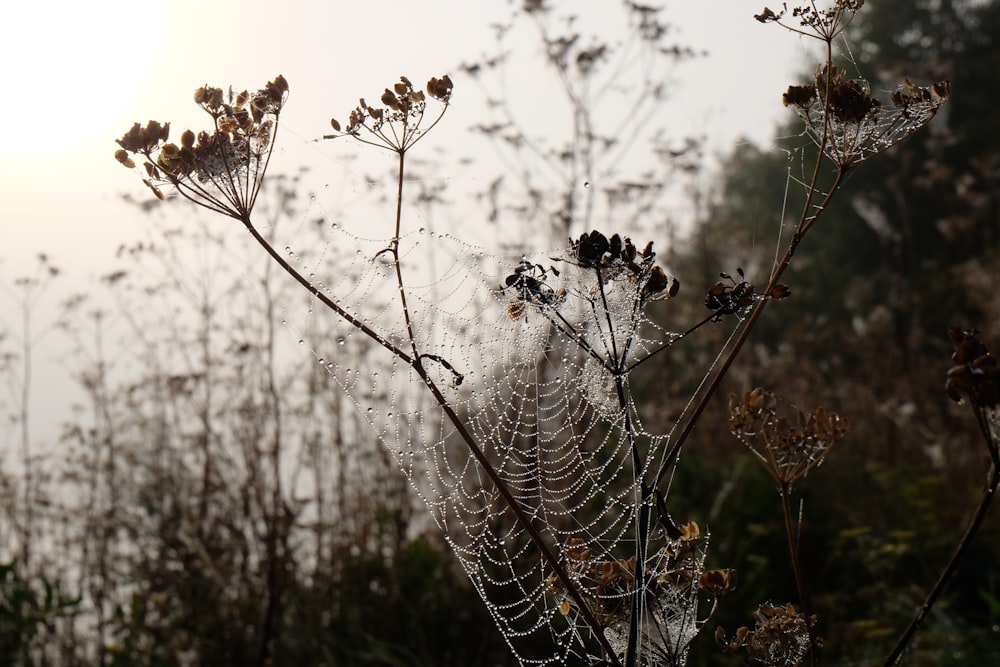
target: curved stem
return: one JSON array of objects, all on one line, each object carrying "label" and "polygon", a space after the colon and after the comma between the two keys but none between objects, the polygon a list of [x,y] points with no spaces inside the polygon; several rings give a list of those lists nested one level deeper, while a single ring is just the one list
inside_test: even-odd
[{"label": "curved stem", "polygon": [[805,234],[823,213],[843,182],[847,172],[847,167],[838,169],[834,182],[814,215],[801,221],[799,227],[793,236],[785,253],[776,267],[761,298],[752,309],[746,323],[719,369],[698,401],[683,427],[676,441],[667,453],[653,486],[658,486],[677,460],[680,450],[696,424],[748,337],[750,333],[770,299],[769,295],[778,283],[779,279],[790,264],[797,248]]},{"label": "curved stem", "polygon": [[941,594],[955,570],[960,559],[968,549],[988,510],[1000,482],[1000,469],[995,462],[991,464],[987,482],[981,499],[966,530],[952,555],[942,570],[937,580],[924,601],[918,608],[915,615],[890,654],[881,665],[885,667],[896,664],[907,646]]},{"label": "curved stem", "polygon": [[658,486],[677,460],[680,450],[744,344],[770,299],[770,294],[789,265],[801,240],[826,210],[833,197],[842,184],[850,165],[839,165],[833,183],[814,213],[810,213],[814,197],[817,192],[821,165],[824,161],[825,151],[829,138],[829,106],[831,79],[829,72],[832,65],[832,44],[829,38],[826,42],[827,52],[827,75],[825,84],[823,126],[816,162],[801,215],[795,231],[784,254],[773,270],[762,297],[753,308],[746,323],[719,369],[696,404],[677,439],[668,452],[653,485]]},{"label": "curved stem", "polygon": [[519,522],[524,528],[541,554],[574,602],[604,651],[615,667],[621,667],[621,664],[593,614],[581,595],[578,585],[569,575],[531,520],[520,507],[517,500],[513,495],[461,419],[450,405],[438,387],[421,366],[410,364],[425,383],[431,393],[475,458],[483,469]]},{"label": "curved stem", "polygon": [[546,562],[569,595],[614,667],[622,666],[592,611],[583,598],[578,585],[569,575],[531,520],[520,507],[517,501],[462,420],[450,405],[440,389],[427,374],[418,357],[412,357],[379,334],[330,298],[292,267],[254,227],[248,216],[241,220],[253,237],[278,264],[286,272],[328,308],[411,367],[417,373],[476,460],[493,483],[518,522],[526,531]]},{"label": "curved stem", "polygon": [[267,240],[263,238],[247,217],[241,221],[253,237],[282,269],[327,307],[388,351],[405,363],[413,365],[414,361],[412,357],[400,349],[331,299],[310,281],[287,262]]}]

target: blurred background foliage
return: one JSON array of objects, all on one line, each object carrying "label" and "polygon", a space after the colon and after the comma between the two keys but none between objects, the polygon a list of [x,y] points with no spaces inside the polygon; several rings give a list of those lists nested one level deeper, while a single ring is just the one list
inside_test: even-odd
[{"label": "blurred background foliage", "polygon": [[[41,457],[22,442],[20,475],[11,464],[0,471],[4,562],[0,569],[0,663],[30,665],[511,665],[508,648],[385,452],[315,358],[280,358],[273,341],[286,304],[310,305],[267,271],[252,285],[233,263],[260,263],[255,251],[214,234],[212,224],[172,229],[154,206],[150,242],[119,250],[121,269],[105,276],[100,289],[112,298],[69,297],[55,326],[69,332],[76,344],[71,370],[88,398],[66,429],[61,457]],[[848,73],[871,80],[873,90],[892,90],[901,79],[953,81],[953,98],[930,127],[854,172],[830,211],[801,247],[786,278],[793,295],[771,307],[691,438],[671,488],[670,511],[679,520],[695,520],[712,532],[709,566],[737,568],[740,585],[724,602],[690,655],[691,665],[732,665],[740,662],[719,652],[710,630],[748,625],[759,602],[796,600],[778,498],[770,480],[728,432],[727,396],[760,385],[778,393],[788,410],[825,407],[851,419],[852,432],[802,484],[802,562],[819,621],[824,665],[872,664],[888,652],[951,551],[981,487],[987,463],[971,413],[950,403],[941,391],[951,349],[947,326],[980,327],[989,341],[999,341],[1000,111],[994,100],[1000,85],[1000,2],[883,0],[866,5],[849,31]],[[673,169],[608,193],[609,217],[629,205],[613,231],[669,239],[669,264],[684,286],[664,317],[676,329],[704,317],[701,295],[722,272],[744,267],[751,282],[765,283],[775,249],[777,220],[797,216],[803,189],[796,185],[815,155],[792,118],[769,149],[740,144],[712,171],[692,141],[674,144]],[[904,663],[987,665],[1000,651],[1000,523],[989,519]],[[670,428],[726,333],[711,326],[632,377],[650,428]],[[532,192],[529,156],[518,157],[526,189],[507,198],[507,216],[530,210],[545,217],[552,233],[523,243],[550,247],[582,224],[604,225],[600,214],[572,197],[578,176],[602,145],[596,133],[586,133],[551,151],[567,169],[565,192]],[[604,51],[570,44],[543,30],[551,66],[574,72],[566,90],[591,80]],[[292,175],[270,180],[265,211],[275,222],[301,219],[306,192]],[[669,205],[656,179],[683,182],[699,218],[691,229],[678,229],[658,207]],[[338,335],[336,325],[315,319],[301,336],[317,350]],[[6,340],[2,371],[16,380],[30,351]],[[358,367],[375,367],[372,351],[354,342]],[[504,217],[487,191],[484,218]],[[522,20],[541,21],[544,13],[528,2]],[[108,339],[113,324],[129,332],[123,339]],[[693,55],[675,46],[674,64]]]}]

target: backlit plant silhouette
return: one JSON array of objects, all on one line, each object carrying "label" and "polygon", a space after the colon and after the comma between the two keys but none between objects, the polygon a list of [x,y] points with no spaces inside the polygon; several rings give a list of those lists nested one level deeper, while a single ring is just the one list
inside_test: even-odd
[{"label": "backlit plant silhouette", "polygon": [[[850,170],[909,136],[929,121],[951,92],[947,81],[924,88],[904,81],[886,104],[872,97],[866,82],[849,78],[833,64],[832,44],[863,3],[843,0],[822,11],[810,2],[787,13],[765,9],[757,18],[821,40],[827,53],[812,84],[789,87],[783,101],[798,112],[819,150],[801,216],[762,290],[755,287],[740,268],[704,290],[705,316],[668,330],[669,308],[681,295],[681,282],[658,262],[653,243],[634,243],[627,230],[585,231],[556,253],[530,253],[515,261],[473,244],[404,227],[406,156],[445,115],[455,88],[450,76],[434,77],[421,89],[403,76],[372,105],[362,99],[344,124],[334,118],[328,139],[347,138],[397,155],[394,221],[384,240],[361,239],[333,225],[334,248],[358,248],[358,277],[327,286],[297,269],[294,250],[277,251],[254,224],[253,211],[269,162],[288,85],[280,75],[255,94],[200,87],[194,99],[213,119],[209,131],[182,133],[179,145],[170,142],[170,123],[137,124],[119,140],[118,162],[140,171],[146,185],[161,199],[170,188],[197,205],[239,221],[280,267],[329,310],[388,354],[389,379],[361,375],[348,356],[329,357],[327,372],[356,403],[420,495],[521,664],[683,665],[693,640],[737,581],[733,570],[706,568],[711,538],[694,522],[675,523],[669,512],[671,486],[680,452],[767,305],[792,293],[781,280],[803,238],[816,226]],[[799,605],[762,604],[755,613],[756,628],[715,633],[723,648],[769,664],[798,664],[818,646],[817,618],[807,601],[790,498],[795,486],[848,431],[848,421],[820,407],[793,424],[777,415],[778,398],[761,388],[733,401],[731,429],[773,476],[781,498]],[[733,332],[677,423],[662,434],[648,430],[631,388],[630,375],[712,323],[732,326]],[[447,294],[426,283],[416,249],[425,237],[457,258],[446,279]],[[979,353],[952,377],[951,394],[969,394],[988,365]],[[376,409],[368,399],[389,384],[389,403]]]}]

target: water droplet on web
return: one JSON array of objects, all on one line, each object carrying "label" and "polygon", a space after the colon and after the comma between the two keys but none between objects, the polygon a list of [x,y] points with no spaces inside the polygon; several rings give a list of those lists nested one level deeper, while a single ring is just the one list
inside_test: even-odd
[{"label": "water droplet on web", "polygon": [[337,340],[338,345],[342,346],[345,345],[345,338],[341,337]]},{"label": "water droplet on web", "polygon": [[314,201],[316,200],[316,196],[315,193],[310,193],[310,200]]},{"label": "water droplet on web", "polygon": [[318,364],[322,366],[323,365],[325,364],[325,360],[323,358],[319,358],[318,360]]},{"label": "water droplet on web", "polygon": [[588,181],[584,182],[583,186],[585,189],[589,189],[591,184],[589,183],[591,182]]},{"label": "water droplet on web", "polygon": [[422,227],[418,229],[418,233],[420,234],[424,234],[426,232],[425,228]]},{"label": "water droplet on web", "polygon": [[299,345],[303,345],[305,341],[303,340],[305,339],[299,339],[298,342]]}]

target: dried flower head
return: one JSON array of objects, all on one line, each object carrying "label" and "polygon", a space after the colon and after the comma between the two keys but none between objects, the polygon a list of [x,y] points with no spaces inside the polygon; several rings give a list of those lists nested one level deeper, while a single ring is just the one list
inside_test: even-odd
[{"label": "dried flower head", "polygon": [[963,402],[966,397],[973,408],[986,442],[988,450],[994,466],[1000,467],[1000,365],[980,339],[976,330],[968,331],[953,326],[949,331],[949,335],[955,344],[955,351],[952,356],[955,365],[948,371],[945,387],[947,395],[957,402]]},{"label": "dried flower head", "polygon": [[[696,523],[690,522],[679,528],[681,535],[677,540],[670,540],[646,562],[640,580],[644,582],[643,597],[643,643],[669,664],[684,664],[678,657],[686,654],[687,647],[705,621],[697,616],[699,592],[715,598],[734,590],[736,582],[734,570],[705,570],[703,566],[707,551],[707,537],[702,537]],[[579,591],[614,647],[622,644],[627,635],[633,608],[637,577],[635,558],[623,559],[600,559],[595,557],[590,547],[578,538],[570,538],[561,548],[566,575],[579,586]],[[546,580],[547,590],[561,599],[557,607],[563,616],[572,616],[575,603],[568,597],[560,579],[554,575]]]},{"label": "dried flower head", "polygon": [[[724,315],[736,314],[740,316],[755,302],[755,293],[754,286],[745,280],[745,275],[742,268],[737,268],[737,274],[740,279],[739,283],[730,275],[725,273],[718,274],[724,281],[718,282],[709,289],[704,302],[706,307],[716,312],[714,321],[720,321]],[[777,298],[782,298],[787,295],[783,293]]]},{"label": "dried flower head", "polygon": [[698,584],[699,588],[710,595],[717,597],[728,593],[735,589],[736,585],[736,574],[734,569],[718,569],[716,570],[708,570],[701,573]]},{"label": "dried flower head", "polygon": [[427,83],[426,88],[431,97],[442,102],[449,103],[453,88],[453,82],[447,74],[440,78],[432,77]]},{"label": "dried flower head", "polygon": [[946,81],[920,88],[906,79],[890,96],[889,105],[871,97],[869,83],[860,79],[848,79],[844,71],[829,64],[818,71],[813,85],[804,86],[792,85],[783,95],[783,103],[794,108],[805,123],[807,131],[817,145],[823,146],[826,155],[842,168],[852,167],[890,148],[908,137],[930,121],[950,95],[950,83]]},{"label": "dried flower head", "polygon": [[955,364],[948,372],[945,388],[948,396],[960,404],[966,396],[975,407],[997,408],[1000,403],[1000,365],[980,339],[976,330],[968,331],[953,326],[949,331],[949,335],[955,344],[955,351],[951,357]]},{"label": "dried flower head", "polygon": [[545,282],[548,275],[559,276],[559,271],[553,267],[547,268],[524,260],[514,268],[514,272],[506,277],[504,291],[509,290],[513,293],[514,301],[508,306],[508,313],[512,319],[518,319],[529,304],[541,309],[550,308],[558,308],[566,298],[565,290],[561,288],[554,288]]},{"label": "dried flower head", "polygon": [[751,659],[768,665],[794,666],[801,663],[810,646],[809,625],[815,622],[815,617],[807,619],[805,615],[796,611],[792,605],[778,606],[765,603],[759,606],[753,613],[756,623],[755,628],[739,627],[730,640],[722,627],[717,628],[715,635],[716,640],[726,651],[733,652],[744,650]]},{"label": "dried flower head", "polygon": [[834,443],[845,436],[849,430],[849,421],[820,407],[813,413],[799,412],[797,424],[792,426],[785,417],[778,417],[776,413],[777,398],[774,394],[757,387],[739,399],[733,395],[730,400],[730,431],[751,450],[777,482],[782,486],[790,484],[804,476],[814,467],[820,465]]},{"label": "dried flower head", "polygon": [[567,254],[562,258],[553,258],[584,270],[578,277],[596,285],[582,286],[571,279],[569,289],[555,280],[561,278],[561,272],[553,266],[546,267],[523,260],[504,281],[501,291],[512,295],[514,300],[508,306],[508,313],[512,319],[518,319],[529,305],[541,310],[557,309],[566,301],[568,294],[584,294],[595,288],[608,295],[611,287],[621,287],[631,300],[627,312],[636,313],[647,301],[675,297],[680,287],[679,281],[655,264],[655,254],[649,242],[640,253],[629,238],[614,234],[610,239],[600,232],[593,231],[571,241]]},{"label": "dried flower head", "polygon": [[428,95],[443,105],[437,117],[425,128],[420,127],[424,121],[427,102],[424,90],[416,89],[406,76],[401,76],[399,81],[379,95],[382,106],[370,106],[363,97],[356,108],[350,112],[346,128],[335,118],[331,118],[331,125],[336,134],[322,137],[327,140],[346,135],[353,136],[363,142],[401,153],[409,149],[438,122],[449,104],[454,84],[447,74],[442,77],[432,77],[425,86]]},{"label": "dried flower head", "polygon": [[279,115],[288,94],[288,82],[280,75],[256,92],[224,92],[219,88],[203,86],[194,93],[194,101],[212,117],[214,127],[209,131],[194,132],[188,129],[180,136],[180,144],[169,143],[170,124],[151,121],[144,127],[137,123],[117,141],[120,147],[114,158],[127,167],[135,168],[137,156],[142,163],[146,177],[142,180],[160,200],[164,198],[161,186],[174,186],[181,195],[206,208],[236,218],[247,224],[270,158]]},{"label": "dried flower head", "polygon": [[863,0],[836,0],[831,7],[820,9],[812,2],[791,8],[791,17],[798,20],[791,22],[785,20],[788,10],[787,4],[783,2],[782,11],[776,12],[767,7],[759,14],[753,16],[760,23],[775,23],[793,32],[830,42],[845,29],[863,4]]},{"label": "dried flower head", "polygon": [[584,234],[577,240],[570,240],[569,261],[585,268],[591,268],[599,271],[604,282],[622,280],[639,285],[643,298],[669,298],[677,295],[680,287],[679,281],[654,263],[655,259],[652,241],[639,253],[630,238],[614,234],[610,239],[600,232],[595,230],[588,234]]}]

